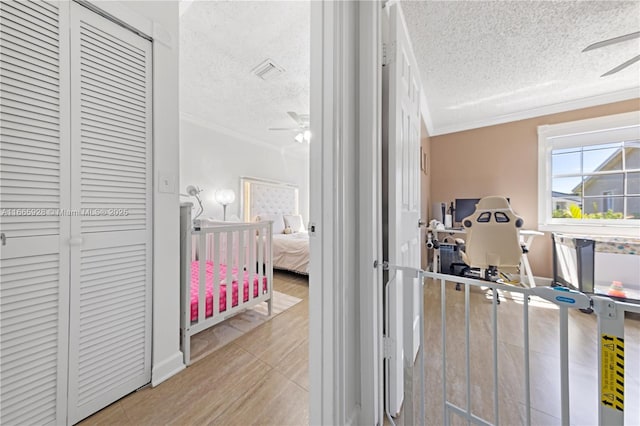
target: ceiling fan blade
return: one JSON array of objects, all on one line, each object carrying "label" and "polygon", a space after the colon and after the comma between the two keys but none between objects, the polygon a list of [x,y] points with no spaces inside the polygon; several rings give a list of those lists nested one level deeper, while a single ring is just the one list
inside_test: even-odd
[{"label": "ceiling fan blade", "polygon": [[600,76],[603,77],[608,76],[616,73],[631,65],[636,62],[640,61],[640,55],[638,55],[633,58],[625,62],[610,70],[602,75]]},{"label": "ceiling fan blade", "polygon": [[300,131],[300,128],[296,127],[294,128],[268,128],[268,130],[281,131]]},{"label": "ceiling fan blade", "polygon": [[583,49],[582,52],[584,52],[592,50],[613,44],[619,43],[625,41],[640,37],[640,31],[631,33],[621,36],[616,37],[598,42],[590,45]]},{"label": "ceiling fan blade", "polygon": [[298,114],[292,111],[287,111],[287,113],[296,123],[300,123]]}]

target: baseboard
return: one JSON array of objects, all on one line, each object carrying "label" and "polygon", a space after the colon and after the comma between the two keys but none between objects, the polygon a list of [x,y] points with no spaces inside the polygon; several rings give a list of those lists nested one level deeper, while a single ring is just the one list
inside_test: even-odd
[{"label": "baseboard", "polygon": [[151,384],[153,388],[186,368],[183,359],[183,353],[179,351],[172,356],[154,365],[152,369],[152,379]]},{"label": "baseboard", "polygon": [[537,286],[551,286],[552,282],[553,284],[553,280],[552,278],[542,277],[534,277],[535,281]]},{"label": "baseboard", "polygon": [[[534,281],[535,279],[536,286],[550,286],[553,282],[552,278],[534,276]],[[522,277],[519,275],[515,274],[515,277],[520,281],[524,283],[528,284],[528,279],[527,281],[526,276]],[[525,278],[524,280],[521,278]]]}]

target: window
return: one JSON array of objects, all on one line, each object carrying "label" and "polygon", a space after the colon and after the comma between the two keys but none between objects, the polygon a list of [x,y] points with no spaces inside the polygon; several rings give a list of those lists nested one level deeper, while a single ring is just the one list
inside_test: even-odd
[{"label": "window", "polygon": [[640,111],[598,118],[538,127],[539,145],[539,225],[542,230],[600,234],[640,235]]}]

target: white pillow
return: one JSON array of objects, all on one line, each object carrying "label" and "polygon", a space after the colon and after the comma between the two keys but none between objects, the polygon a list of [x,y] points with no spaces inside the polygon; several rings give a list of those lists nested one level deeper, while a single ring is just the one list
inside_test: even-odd
[{"label": "white pillow", "polygon": [[285,225],[291,228],[292,232],[296,233],[299,232],[303,232],[306,230],[302,219],[301,215],[284,215],[284,219]]},{"label": "white pillow", "polygon": [[272,234],[283,234],[285,227],[285,225],[282,214],[259,214],[256,219],[258,221],[273,221],[272,230]]}]

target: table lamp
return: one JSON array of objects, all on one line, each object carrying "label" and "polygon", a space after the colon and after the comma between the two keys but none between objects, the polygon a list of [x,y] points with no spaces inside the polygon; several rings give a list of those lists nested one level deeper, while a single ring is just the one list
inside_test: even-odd
[{"label": "table lamp", "polygon": [[231,189],[222,189],[215,192],[215,198],[216,202],[217,202],[223,206],[223,220],[226,221],[226,211],[227,205],[232,203],[235,199],[235,192]]}]

